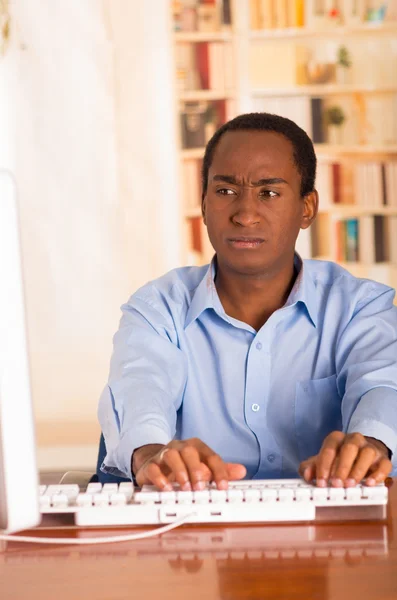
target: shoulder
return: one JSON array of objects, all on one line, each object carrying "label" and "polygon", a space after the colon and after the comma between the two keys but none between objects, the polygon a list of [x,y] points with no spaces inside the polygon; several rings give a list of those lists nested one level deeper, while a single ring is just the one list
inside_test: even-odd
[{"label": "shoulder", "polygon": [[164,315],[179,315],[182,319],[187,311],[195,291],[205,276],[208,270],[208,265],[200,267],[184,267],[173,269],[160,277],[149,282],[137,290],[130,298],[124,308],[127,306],[143,310],[145,306],[151,308]]},{"label": "shoulder", "polygon": [[351,274],[348,270],[333,262],[316,260],[303,260],[305,272],[313,282],[315,286],[319,302],[324,305],[333,303],[335,307],[339,307],[346,313],[350,313],[350,317],[366,305],[371,304],[374,300],[378,300],[386,307],[392,308],[395,294],[395,290],[391,287],[382,283],[369,279],[357,277]]}]

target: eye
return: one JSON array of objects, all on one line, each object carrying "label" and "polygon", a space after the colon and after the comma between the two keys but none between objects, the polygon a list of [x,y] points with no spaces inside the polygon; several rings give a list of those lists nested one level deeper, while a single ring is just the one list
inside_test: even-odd
[{"label": "eye", "polygon": [[216,193],[220,195],[234,195],[235,193],[235,191],[229,188],[220,188],[216,190]]},{"label": "eye", "polygon": [[262,196],[266,198],[272,198],[277,197],[280,195],[277,191],[265,189],[260,191],[260,196]]}]

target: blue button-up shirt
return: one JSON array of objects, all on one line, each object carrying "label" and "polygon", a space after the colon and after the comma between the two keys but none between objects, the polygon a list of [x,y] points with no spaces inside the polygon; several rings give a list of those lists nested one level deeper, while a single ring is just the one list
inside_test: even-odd
[{"label": "blue button-up shirt", "polygon": [[216,260],[210,266],[178,268],[139,289],[122,308],[123,314],[119,329],[115,336],[109,379],[99,402],[99,420],[106,440],[107,454],[102,468],[106,471],[131,477],[131,456],[134,449],[149,443],[167,444],[173,439],[200,438],[226,461],[245,464],[248,478],[272,478],[295,477],[300,461],[318,453],[325,436],[334,430],[354,431],[379,439],[395,454],[397,443],[397,307],[393,306],[394,290],[380,283],[356,278],[335,263],[312,260],[300,261],[296,256],[295,263],[299,273],[286,304],[272,314],[259,331],[225,313],[214,283]]}]

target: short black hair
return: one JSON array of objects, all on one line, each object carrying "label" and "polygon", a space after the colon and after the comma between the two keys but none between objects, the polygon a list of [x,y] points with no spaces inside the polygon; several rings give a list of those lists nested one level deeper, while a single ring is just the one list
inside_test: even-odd
[{"label": "short black hair", "polygon": [[268,131],[278,133],[286,137],[293,144],[293,154],[294,160],[301,177],[301,187],[300,192],[302,197],[314,190],[316,173],[316,167],[317,161],[312,141],[305,131],[290,119],[273,114],[262,112],[250,113],[240,115],[222,125],[214,134],[207,144],[204,155],[202,170],[202,182],[203,198],[206,193],[208,182],[208,172],[213,160],[214,154],[219,141],[223,134],[229,131],[242,131],[246,130],[261,131]]}]

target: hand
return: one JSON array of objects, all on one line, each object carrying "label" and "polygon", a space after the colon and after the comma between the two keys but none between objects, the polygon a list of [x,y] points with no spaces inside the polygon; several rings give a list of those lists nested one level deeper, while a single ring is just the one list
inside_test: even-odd
[{"label": "hand", "polygon": [[215,481],[218,489],[227,489],[228,481],[242,479],[246,473],[246,469],[242,464],[232,463],[225,463],[222,458],[197,437],[182,441],[173,441],[165,446],[155,445],[142,446],[133,453],[132,465],[138,485],[153,484],[162,490],[172,490],[171,483],[175,481],[180,484],[182,490],[202,490],[208,481]]},{"label": "hand", "polygon": [[359,483],[366,477],[366,485],[373,486],[384,481],[392,469],[388,448],[381,442],[373,438],[364,436],[359,433],[345,434],[339,431],[334,431],[326,437],[318,455],[309,458],[301,463],[299,469],[299,474],[308,482],[315,480],[318,487],[326,487],[329,481],[333,487],[352,487]]}]

